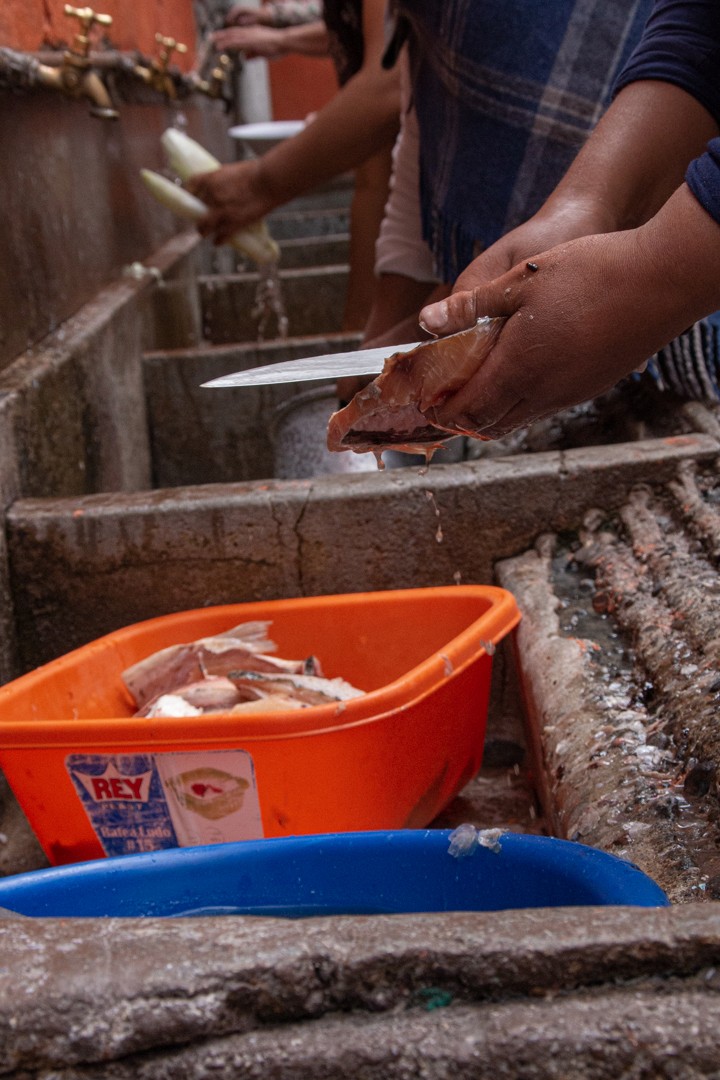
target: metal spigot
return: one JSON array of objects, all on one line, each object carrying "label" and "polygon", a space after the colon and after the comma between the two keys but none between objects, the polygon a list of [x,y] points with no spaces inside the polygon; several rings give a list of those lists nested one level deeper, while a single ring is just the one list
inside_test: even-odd
[{"label": "metal spigot", "polygon": [[77,18],[80,22],[80,29],[69,49],[64,52],[61,65],[57,68],[42,64],[37,65],[37,79],[43,85],[60,91],[70,98],[87,98],[91,103],[91,115],[105,119],[116,119],[118,115],[103,81],[94,69],[89,55],[90,45],[89,32],[94,25],[109,27],[113,21],[110,15],[96,13],[89,7],[77,8],[65,3],[64,11],[67,16]]},{"label": "metal spigot", "polygon": [[135,75],[159,93],[163,94],[167,99],[175,99],[177,95],[177,89],[169,68],[170,59],[174,50],[181,55],[187,53],[187,45],[156,32],[155,41],[160,47],[159,56],[147,67],[139,64],[134,67]]},{"label": "metal spigot", "polygon": [[195,90],[213,99],[222,99],[226,96],[224,92],[229,83],[230,74],[232,69],[232,60],[228,54],[223,53],[219,55],[216,62],[207,79],[203,78],[196,72],[191,75],[192,83]]}]

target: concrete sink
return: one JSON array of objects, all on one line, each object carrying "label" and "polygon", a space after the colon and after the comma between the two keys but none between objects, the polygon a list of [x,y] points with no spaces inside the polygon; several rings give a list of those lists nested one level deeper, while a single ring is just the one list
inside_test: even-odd
[{"label": "concrete sink", "polygon": [[[515,642],[496,657],[484,768],[434,822],[564,834],[632,858],[661,882],[678,906],[658,912],[600,909],[311,920],[303,924],[249,919],[62,921],[0,919],[6,992],[0,996],[0,1072],[6,1075],[105,1078],[226,1075],[404,1079],[410,1076],[544,1080],[716,1075],[720,941],[717,790],[718,742],[713,726],[718,640],[714,606],[718,551],[716,463],[720,454],[720,427],[713,409],[632,388],[498,444],[469,445],[458,464],[297,478],[277,476],[273,419],[303,387],[235,393],[199,389],[199,383],[229,370],[349,345],[336,323],[346,273],[339,262],[342,210],[332,207],[315,218],[318,268],[288,267],[284,281],[298,320],[287,341],[258,343],[246,318],[257,278],[234,266],[219,266],[189,233],[165,246],[142,274],[116,282],[36,349],[0,373],[0,438],[6,527],[0,552],[0,664],[4,681],[122,625],[167,612],[216,603],[452,583],[499,581],[513,591],[525,616]],[[0,791],[0,872],[15,873],[43,865],[44,858],[9,791]],[[306,206],[273,223],[276,236],[302,249],[313,226]]]}]

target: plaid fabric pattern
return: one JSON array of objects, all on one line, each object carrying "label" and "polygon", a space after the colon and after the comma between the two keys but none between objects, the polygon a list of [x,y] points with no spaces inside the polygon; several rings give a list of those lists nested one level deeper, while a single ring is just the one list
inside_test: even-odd
[{"label": "plaid fabric pattern", "polygon": [[422,139],[420,177],[424,235],[434,254],[438,276],[451,283],[480,250],[531,216],[555,187],[609,102],[613,84],[638,41],[652,5],[652,0],[453,0],[395,0],[393,11],[408,27],[415,102]]},{"label": "plaid fabric pattern", "polygon": [[272,25],[280,28],[307,23],[322,18],[322,0],[277,0],[269,5],[272,15]]}]

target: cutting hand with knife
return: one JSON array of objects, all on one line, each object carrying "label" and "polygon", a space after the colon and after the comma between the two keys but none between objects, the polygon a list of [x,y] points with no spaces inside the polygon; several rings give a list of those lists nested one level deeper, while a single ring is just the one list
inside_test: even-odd
[{"label": "cutting hand with knife", "polygon": [[[536,212],[558,183],[587,138],[619,69],[639,39],[653,0],[555,0],[550,9],[531,0],[449,0],[441,6],[432,0],[391,0],[392,30],[383,62],[400,66],[403,101],[401,130],[394,152],[394,176],[376,249],[376,297],[364,337],[367,343],[404,342],[417,335],[418,314],[422,306],[451,293],[452,285],[478,252]],[[338,384],[339,397],[348,399],[358,388],[358,380]]]},{"label": "cutting hand with knife", "polygon": [[620,78],[617,96],[569,171],[539,212],[480,255],[457,279],[452,296],[421,311],[421,325],[432,334],[445,335],[467,327],[481,314],[508,318],[495,348],[477,375],[438,409],[437,420],[495,438],[611,388],[694,322],[720,309],[720,86],[716,74],[720,64],[720,8],[714,0],[658,0],[640,44]]}]

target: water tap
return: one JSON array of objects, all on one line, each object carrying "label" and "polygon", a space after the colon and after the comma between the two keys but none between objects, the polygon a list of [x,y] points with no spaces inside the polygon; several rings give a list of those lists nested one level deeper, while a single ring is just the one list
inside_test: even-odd
[{"label": "water tap", "polygon": [[207,79],[203,78],[196,72],[191,75],[192,83],[195,90],[215,100],[221,100],[225,98],[225,90],[228,85],[232,68],[232,60],[228,54],[223,53],[219,55]]},{"label": "water tap", "polygon": [[36,71],[37,79],[42,85],[55,89],[72,98],[87,98],[91,103],[91,115],[105,119],[116,119],[118,115],[103,80],[93,67],[89,56],[90,44],[90,31],[94,25],[109,27],[113,21],[111,15],[95,13],[90,7],[80,8],[65,4],[64,14],[79,19],[80,28],[68,50],[64,52],[61,64],[56,67],[38,63]]},{"label": "water tap", "polygon": [[168,100],[174,100],[177,96],[177,89],[172,75],[169,69],[170,59],[174,51],[180,54],[187,54],[187,46],[173,38],[164,35],[156,32],[155,41],[160,47],[158,57],[151,62],[149,68],[138,63],[134,68],[135,75],[157,92],[164,95]]}]

